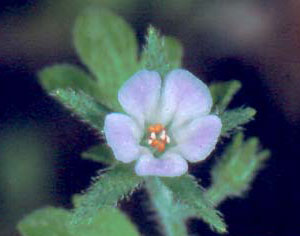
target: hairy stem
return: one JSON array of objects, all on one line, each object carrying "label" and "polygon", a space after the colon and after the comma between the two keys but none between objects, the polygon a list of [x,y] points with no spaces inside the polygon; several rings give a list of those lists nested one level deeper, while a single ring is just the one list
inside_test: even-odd
[{"label": "hairy stem", "polygon": [[173,201],[173,195],[171,191],[164,185],[158,177],[150,177],[146,179],[146,187],[149,193],[153,206],[156,211],[159,218],[159,222],[163,229],[164,235],[169,236],[183,236],[187,235],[186,226],[185,228],[184,218],[180,212],[180,207],[177,203]]}]

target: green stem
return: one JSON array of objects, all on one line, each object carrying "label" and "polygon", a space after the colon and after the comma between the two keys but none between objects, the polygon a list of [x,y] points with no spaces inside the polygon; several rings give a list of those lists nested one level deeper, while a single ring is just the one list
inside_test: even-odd
[{"label": "green stem", "polygon": [[172,192],[164,185],[158,177],[150,177],[146,179],[146,187],[149,193],[153,206],[157,213],[160,220],[160,225],[163,227],[164,235],[169,236],[186,236],[187,234],[184,219],[180,213],[179,206],[173,200]]}]

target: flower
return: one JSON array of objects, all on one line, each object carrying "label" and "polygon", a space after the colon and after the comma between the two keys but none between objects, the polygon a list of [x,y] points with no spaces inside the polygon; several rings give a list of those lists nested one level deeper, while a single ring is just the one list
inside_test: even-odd
[{"label": "flower", "polygon": [[128,163],[136,160],[135,171],[137,175],[144,176],[148,175],[165,176],[173,177],[182,175],[187,172],[188,168],[187,161],[192,162],[196,162],[204,160],[214,149],[221,132],[222,123],[218,116],[209,114],[212,106],[212,98],[208,88],[202,81],[189,72],[183,69],[176,69],[168,73],[164,81],[162,81],[159,74],[154,71],[142,70],[133,75],[120,89],[118,95],[118,99],[122,107],[127,114],[115,113],[108,114],[105,119],[104,130],[107,142],[112,149],[116,159],[124,163]]}]

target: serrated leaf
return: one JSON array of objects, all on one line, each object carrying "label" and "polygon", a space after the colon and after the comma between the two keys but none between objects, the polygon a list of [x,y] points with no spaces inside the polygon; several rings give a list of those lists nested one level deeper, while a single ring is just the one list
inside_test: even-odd
[{"label": "serrated leaf", "polygon": [[220,117],[222,121],[222,131],[220,135],[225,136],[241,128],[241,126],[251,121],[254,117],[256,113],[254,109],[249,107],[245,108],[241,107],[236,109],[226,111],[220,115]]},{"label": "serrated leaf", "polygon": [[81,197],[80,204],[74,211],[73,223],[76,224],[80,223],[84,219],[93,219],[99,209],[101,209],[104,207],[115,207],[120,200],[128,196],[140,186],[143,180],[143,179],[137,176],[131,168],[129,164],[118,164],[111,170],[94,179],[92,184],[86,192]]},{"label": "serrated leaf", "polygon": [[141,57],[141,68],[145,68],[149,70],[154,70],[159,72],[163,77],[172,69],[180,67],[182,58],[183,50],[181,44],[175,39],[171,37],[162,37],[159,33],[154,27],[150,26],[148,32],[146,39],[146,44],[143,50]]},{"label": "serrated leaf", "polygon": [[106,235],[115,236],[134,236],[139,234],[133,225],[127,217],[119,210],[115,208],[110,208],[102,209],[88,226],[84,221],[83,224],[76,226],[70,226],[71,213],[65,209],[50,207],[42,209],[37,210],[23,219],[17,226],[20,233],[24,236],[71,236],[108,236]]},{"label": "serrated leaf", "polygon": [[218,111],[216,112],[222,113],[227,107],[233,98],[235,94],[239,91],[241,87],[241,83],[239,81],[233,80],[231,81],[214,83],[209,87],[210,89],[213,100],[214,106],[213,110]]},{"label": "serrated leaf", "polygon": [[57,89],[51,94],[54,96],[64,105],[68,108],[83,121],[89,124],[101,134],[103,127],[104,119],[109,110],[102,105],[98,103],[90,96],[81,91],[78,92],[71,89]]},{"label": "serrated leaf", "polygon": [[221,217],[221,213],[214,209],[212,205],[204,196],[204,192],[193,177],[188,175],[184,176],[171,178],[162,178],[163,183],[173,191],[175,199],[191,208],[191,209],[195,209],[195,216],[200,218],[210,225],[212,229],[220,233],[227,233],[226,225]]},{"label": "serrated leaf", "polygon": [[251,138],[244,142],[242,133],[238,133],[234,138],[232,143],[228,145],[224,153],[212,170],[211,172],[212,176],[212,185],[206,193],[207,198],[208,198],[216,205],[220,204],[223,201],[228,197],[235,197],[242,196],[249,188],[251,183],[255,177],[258,170],[260,170],[264,162],[269,156],[270,154],[268,150],[264,150],[260,152],[258,147],[259,143],[257,138]]},{"label": "serrated leaf", "polygon": [[187,217],[186,210],[180,203],[174,201],[173,197],[173,193],[164,185],[158,177],[148,177],[146,180],[146,184],[147,190],[150,194],[150,198],[157,212],[159,218],[158,222],[161,223],[164,233],[163,235],[168,236],[183,236],[187,235],[187,229],[186,231],[185,221]]},{"label": "serrated leaf", "polygon": [[126,80],[136,72],[138,68],[137,57],[137,45],[136,38],[132,29],[122,18],[103,8],[99,9],[100,8],[88,8],[77,18],[74,29],[74,41],[77,52],[84,63],[90,70],[94,74],[97,79],[99,91],[99,95],[103,104],[113,110],[121,110],[117,97],[118,90]]},{"label": "serrated leaf", "polygon": [[83,91],[91,96],[95,95],[97,89],[97,85],[95,82],[88,74],[77,67],[69,64],[59,64],[47,67],[38,72],[38,76],[43,87],[45,89],[50,93],[57,89],[65,89],[70,88],[77,91]]},{"label": "serrated leaf", "polygon": [[82,154],[81,156],[85,159],[93,160],[93,161],[102,163],[107,164],[113,164],[115,161],[111,148],[104,144],[100,144],[102,145],[97,145],[92,147],[87,151],[83,153]]},{"label": "serrated leaf", "polygon": [[146,43],[143,49],[141,57],[141,68],[143,68],[149,70],[154,70],[158,72],[163,76],[169,71],[169,63],[167,60],[167,56],[165,48],[165,42],[163,38],[159,33],[154,27],[150,26],[147,33],[146,39]]}]

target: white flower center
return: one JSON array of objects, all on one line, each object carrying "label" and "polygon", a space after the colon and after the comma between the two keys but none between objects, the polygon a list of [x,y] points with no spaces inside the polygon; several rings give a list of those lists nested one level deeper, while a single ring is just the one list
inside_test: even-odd
[{"label": "white flower center", "polygon": [[166,144],[169,144],[170,142],[170,138],[167,134],[166,130],[163,125],[159,124],[153,124],[155,125],[150,125],[148,129],[149,135],[150,133],[148,140],[148,144],[154,148],[158,150],[156,151],[162,152],[165,150]]}]

